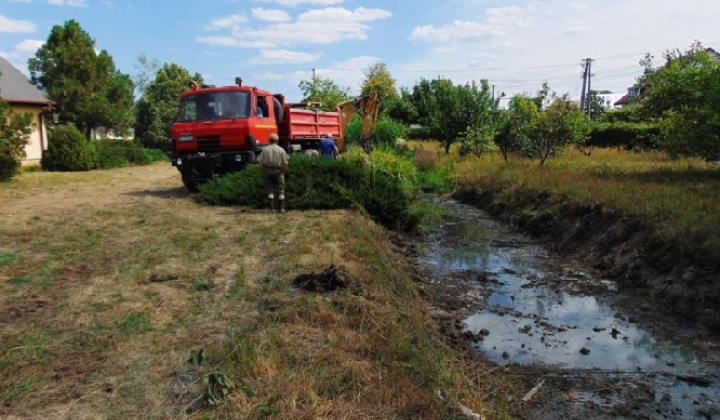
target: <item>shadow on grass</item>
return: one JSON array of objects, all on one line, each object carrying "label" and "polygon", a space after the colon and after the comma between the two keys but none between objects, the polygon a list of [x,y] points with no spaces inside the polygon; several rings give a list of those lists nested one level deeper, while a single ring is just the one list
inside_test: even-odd
[{"label": "shadow on grass", "polygon": [[163,189],[154,190],[134,191],[125,194],[132,196],[137,197],[153,197],[165,199],[171,199],[189,197],[192,195],[185,187],[180,186],[180,187],[167,188]]}]

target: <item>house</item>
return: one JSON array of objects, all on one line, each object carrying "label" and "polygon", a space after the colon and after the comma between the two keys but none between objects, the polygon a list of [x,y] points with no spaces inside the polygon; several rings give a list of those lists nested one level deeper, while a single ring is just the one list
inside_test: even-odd
[{"label": "house", "polygon": [[630,100],[636,98],[642,98],[643,90],[639,84],[634,84],[632,87],[628,88],[627,93],[619,99],[613,103],[615,108],[622,108]]},{"label": "house", "polygon": [[41,163],[42,151],[47,149],[48,143],[46,126],[43,111],[51,107],[52,103],[45,92],[33,85],[27,77],[5,59],[0,56],[0,101],[8,102],[13,112],[21,113],[26,112],[31,113],[34,124],[30,135],[29,142],[25,148],[26,156],[22,163],[24,165],[32,165]]},{"label": "house", "polygon": [[[644,88],[638,84],[634,84],[632,87],[628,88],[627,94],[623,96],[618,100],[614,103],[614,107],[619,108],[623,107],[630,100],[636,98],[642,99],[644,95]],[[710,58],[715,59],[720,58],[720,54],[712,48],[706,48],[704,51],[708,54]]]}]

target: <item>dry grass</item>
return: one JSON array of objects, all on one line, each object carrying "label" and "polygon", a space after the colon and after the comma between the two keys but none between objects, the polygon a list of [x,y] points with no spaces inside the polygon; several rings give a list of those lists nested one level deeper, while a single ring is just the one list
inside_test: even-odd
[{"label": "dry grass", "polygon": [[[277,216],[241,208],[212,208],[195,204],[181,186],[178,174],[167,163],[150,166],[77,174],[27,173],[0,187],[0,407],[2,418],[202,418],[206,415],[219,418],[357,419],[362,418],[458,418],[454,404],[436,397],[437,388],[478,412],[489,410],[484,401],[503,397],[502,376],[487,376],[445,344],[409,276],[408,268],[383,229],[353,212],[291,212]],[[295,289],[289,285],[298,274],[321,271],[331,264],[344,265],[359,289],[312,295]],[[227,377],[229,395],[216,406],[206,405],[208,390],[223,391],[204,380]],[[202,363],[187,362],[202,349]]]},{"label": "dry grass", "polygon": [[487,155],[480,159],[467,159],[460,161],[457,167],[460,184],[495,190],[525,188],[563,194],[580,203],[598,203],[609,208],[615,208],[654,222],[658,228],[659,233],[667,241],[696,243],[701,241],[706,249],[720,249],[720,166],[695,159],[670,160],[663,152],[630,152],[619,150],[597,149],[589,157],[576,151],[568,151],[564,155],[549,160],[543,168],[526,159],[513,158],[506,164],[499,155]]}]

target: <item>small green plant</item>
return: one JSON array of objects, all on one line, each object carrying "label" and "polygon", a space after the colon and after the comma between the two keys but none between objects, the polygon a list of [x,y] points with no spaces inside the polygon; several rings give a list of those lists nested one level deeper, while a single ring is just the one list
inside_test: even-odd
[{"label": "small green plant", "polygon": [[0,252],[0,265],[8,264],[19,260],[23,258],[22,257],[16,254],[12,253],[6,253]]},{"label": "small green plant", "polygon": [[273,403],[269,403],[265,401],[261,401],[253,405],[252,410],[264,416],[268,416],[273,414],[277,414],[280,412],[278,408]]},{"label": "small green plant", "polygon": [[235,385],[233,381],[229,379],[227,375],[220,373],[212,373],[204,376],[203,381],[207,386],[203,396],[205,403],[212,406],[220,404],[232,392],[235,387]]},{"label": "small green plant", "polygon": [[116,321],[116,327],[121,334],[127,335],[147,332],[152,329],[147,314],[143,313],[132,313],[123,317]]}]

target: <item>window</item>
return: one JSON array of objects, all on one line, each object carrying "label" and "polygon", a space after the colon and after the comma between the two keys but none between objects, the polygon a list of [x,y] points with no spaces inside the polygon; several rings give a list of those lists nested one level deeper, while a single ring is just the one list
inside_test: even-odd
[{"label": "window", "polygon": [[191,122],[207,120],[246,118],[250,116],[250,96],[248,92],[228,91],[226,92],[220,92],[200,93],[193,95],[187,96],[182,99],[180,114],[178,120],[180,122]]}]

